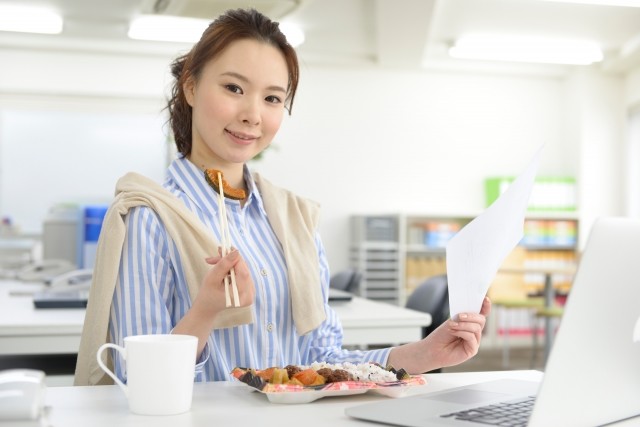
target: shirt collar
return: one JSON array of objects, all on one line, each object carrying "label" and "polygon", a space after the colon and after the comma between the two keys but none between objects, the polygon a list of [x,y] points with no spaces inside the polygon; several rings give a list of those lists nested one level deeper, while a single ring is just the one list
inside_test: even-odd
[{"label": "shirt collar", "polygon": [[[207,209],[201,204],[202,197],[198,195],[210,192],[216,192],[209,185],[204,177],[202,170],[186,158],[179,155],[169,166],[167,175],[168,179],[173,181],[192,201],[202,209]],[[244,207],[246,208],[254,202],[262,214],[266,216],[266,212],[264,208],[263,201],[251,172],[245,163],[243,171],[245,182],[247,186],[248,196]]]}]

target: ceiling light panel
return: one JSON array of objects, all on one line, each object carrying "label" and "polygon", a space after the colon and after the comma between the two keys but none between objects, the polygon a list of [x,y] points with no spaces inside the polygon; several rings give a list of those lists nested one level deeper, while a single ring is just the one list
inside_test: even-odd
[{"label": "ceiling light panel", "polygon": [[535,37],[509,36],[479,35],[466,35],[457,40],[455,44],[449,49],[449,55],[454,58],[463,59],[488,60],[517,62],[586,65],[603,60],[603,52],[598,45],[589,41],[555,39]]},{"label": "ceiling light panel", "polygon": [[61,16],[53,11],[48,9],[42,8],[7,5],[0,5],[0,31],[21,32],[47,34],[58,34],[62,32],[63,26],[63,20]]}]

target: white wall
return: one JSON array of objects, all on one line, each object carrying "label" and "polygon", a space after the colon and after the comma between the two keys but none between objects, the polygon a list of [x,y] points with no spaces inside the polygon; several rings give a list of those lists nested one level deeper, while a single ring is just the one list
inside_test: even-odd
[{"label": "white wall", "polygon": [[586,243],[587,233],[596,218],[600,216],[622,215],[624,211],[625,177],[626,172],[624,160],[625,150],[625,109],[623,91],[623,82],[620,78],[606,76],[590,71],[582,71],[574,74],[568,81],[570,95],[575,101],[575,107],[568,112],[574,116],[577,131],[578,144],[575,153],[579,167],[577,178],[579,185],[578,199],[580,208],[581,230],[580,241],[582,247]]},{"label": "white wall", "polygon": [[625,86],[624,90],[625,98],[625,105],[630,106],[635,106],[640,105],[640,67],[639,67],[628,74],[625,79]]},{"label": "white wall", "polygon": [[396,71],[353,68],[334,69],[314,67],[305,69],[299,99],[276,144],[278,149],[268,153],[257,167],[273,180],[321,202],[323,206],[323,235],[333,267],[346,264],[348,239],[348,215],[355,213],[413,213],[478,214],[484,207],[484,178],[493,175],[514,175],[522,170],[539,145],[546,144],[540,174],[574,175],[578,167],[574,159],[565,154],[563,122],[563,82],[559,79]]},{"label": "white wall", "polygon": [[625,83],[625,103],[627,111],[628,124],[627,131],[627,159],[626,164],[628,172],[626,189],[627,195],[625,199],[626,205],[626,213],[631,216],[640,217],[640,67],[627,76]]},{"label": "white wall", "polygon": [[[583,115],[572,115],[571,111],[598,78],[563,78],[451,72],[414,72],[355,67],[325,67],[304,63],[301,84],[292,117],[287,118],[272,150],[253,166],[274,182],[320,202],[323,207],[322,233],[332,268],[337,271],[348,264],[348,215],[356,213],[386,213],[393,212],[478,214],[484,207],[483,179],[493,175],[513,175],[519,173],[540,144],[546,144],[539,174],[588,177],[601,152],[575,154],[585,133],[571,125],[587,126],[591,117],[600,114],[598,100],[604,98],[605,114],[597,127],[602,137],[591,136],[589,140],[614,138],[612,146],[619,150],[622,124],[618,118],[624,99],[621,78],[604,78],[592,95]],[[0,63],[13,65],[0,68],[0,109],[28,108],[59,99],[72,110],[82,111],[85,103],[93,107],[102,100],[109,111],[139,105],[138,111],[160,111],[167,82],[169,56],[91,55],[69,52],[24,52],[0,49]],[[581,192],[582,201],[593,209],[618,212],[619,195],[602,196],[614,190],[596,187],[595,203],[589,203],[592,192]],[[612,173],[606,185],[621,179],[615,168],[598,169],[599,177]],[[0,216],[12,213],[3,211],[0,193]],[[607,158],[607,162],[615,165],[616,159]],[[596,128],[588,126],[586,134]]]}]

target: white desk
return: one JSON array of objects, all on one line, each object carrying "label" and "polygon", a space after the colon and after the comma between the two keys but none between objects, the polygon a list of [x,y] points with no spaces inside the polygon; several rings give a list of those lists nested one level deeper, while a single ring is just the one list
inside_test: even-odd
[{"label": "white desk", "polygon": [[[192,407],[189,413],[171,416],[143,416],[131,414],[124,394],[118,386],[70,387],[49,387],[46,394],[49,426],[82,427],[117,427],[232,426],[251,426],[310,427],[323,426],[342,427],[372,425],[379,425],[349,418],[344,412],[347,407],[389,398],[368,394],[341,397],[323,398],[311,403],[294,405],[269,403],[265,395],[252,391],[240,382],[195,383]],[[531,380],[538,381],[544,376],[540,371],[502,371],[463,373],[427,374],[427,386],[415,389],[412,394],[430,393],[479,382],[504,378]],[[621,426],[640,426],[640,416],[614,425]],[[9,426],[0,422],[0,427]]]},{"label": "white desk", "polygon": [[[9,281],[1,281],[0,286],[0,355],[67,354],[77,353],[84,320],[84,309],[38,309],[34,308],[32,296],[28,293],[41,289],[44,285]],[[13,294],[20,291],[20,295]]]},{"label": "white desk", "polygon": [[[0,285],[0,355],[69,354],[77,353],[85,314],[84,309],[35,309],[30,295],[11,295],[17,291],[30,292],[42,286],[18,282],[2,281]],[[354,297],[351,302],[339,302],[332,305],[342,322],[344,333],[344,345],[380,345],[409,342],[422,338],[422,327],[427,326],[431,323],[431,315],[358,297]]]},{"label": "white desk", "polygon": [[[50,407],[48,417],[50,426],[81,427],[89,426],[96,427],[126,427],[222,426],[287,426],[300,427],[329,426],[333,427],[375,425],[352,419],[345,415],[344,410],[350,406],[387,398],[370,394],[328,398],[323,398],[311,403],[294,405],[270,403],[265,396],[238,382],[195,383],[191,412],[172,416],[143,416],[130,414],[124,392],[117,386],[73,387],[48,387],[46,395],[46,406]],[[497,371],[499,372],[427,374],[427,385],[414,390],[413,394],[431,392],[492,379],[505,378],[516,378],[539,380],[543,374],[537,371]]]},{"label": "white desk", "polygon": [[431,318],[430,314],[404,308],[359,297],[354,297],[350,302],[338,302],[330,304],[340,319],[343,327],[344,333],[343,345],[354,346],[398,344],[415,341],[422,338],[422,328],[431,325]]}]

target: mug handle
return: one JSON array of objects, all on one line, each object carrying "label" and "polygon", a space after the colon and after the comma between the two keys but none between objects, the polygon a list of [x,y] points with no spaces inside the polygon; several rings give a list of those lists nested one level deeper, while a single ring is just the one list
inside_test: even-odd
[{"label": "mug handle", "polygon": [[102,352],[107,348],[111,348],[119,352],[122,356],[126,362],[126,350],[122,347],[115,344],[110,343],[106,343],[101,345],[96,354],[97,361],[102,370],[113,379],[115,383],[119,385],[124,392],[126,397],[129,397],[128,387],[103,363],[101,356]]}]

